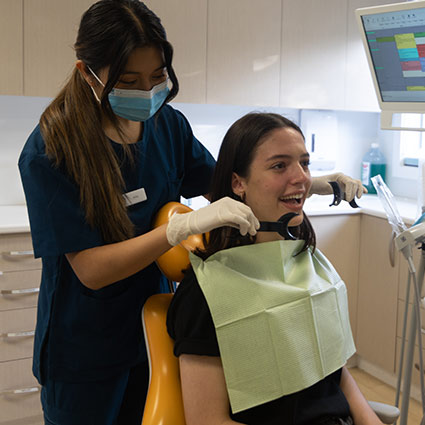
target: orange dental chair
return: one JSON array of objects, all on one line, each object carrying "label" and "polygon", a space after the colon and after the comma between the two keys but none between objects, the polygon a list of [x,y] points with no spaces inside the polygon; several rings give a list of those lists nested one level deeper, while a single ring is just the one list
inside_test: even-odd
[{"label": "orange dental chair", "polygon": [[[142,320],[150,368],[150,383],[143,416],[142,425],[185,425],[185,421],[179,371],[179,362],[173,353],[173,342],[167,333],[166,324],[167,311],[173,294],[158,294],[150,297],[145,304],[142,313]],[[183,277],[183,271],[189,264],[188,252],[203,246],[201,235],[193,235],[180,244],[172,248],[156,260],[158,266],[170,282],[180,282]],[[188,207],[176,202],[170,202],[163,207],[155,217],[154,228],[168,222],[172,215],[176,213],[184,213],[193,211]]]},{"label": "orange dental chair", "polygon": [[150,382],[143,416],[142,425],[185,425],[185,420],[180,382],[179,367],[179,362],[173,353],[173,342],[169,336],[166,329],[166,317],[168,308],[173,294],[157,294],[149,298],[145,304],[143,310],[143,324],[150,368]]},{"label": "orange dental chair", "polygon": [[[173,354],[174,343],[167,333],[166,324],[167,312],[173,293],[152,295],[143,306],[142,319],[150,369],[150,382],[141,425],[186,425],[184,412],[179,370],[179,360]],[[193,235],[179,245],[172,248],[156,260],[158,265],[170,282],[180,282],[184,276],[182,270],[188,267],[189,263],[188,251],[192,251],[203,246],[202,235]],[[399,408],[378,402],[368,402],[372,408],[384,424],[394,424],[400,413]],[[159,212],[154,223],[154,228],[166,223],[173,214],[191,212],[190,208],[176,202],[172,202],[165,205]]]}]

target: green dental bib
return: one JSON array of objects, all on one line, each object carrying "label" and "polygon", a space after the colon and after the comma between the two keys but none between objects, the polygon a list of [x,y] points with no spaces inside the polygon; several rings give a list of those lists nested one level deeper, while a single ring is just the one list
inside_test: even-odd
[{"label": "green dental bib", "polygon": [[190,259],[200,286],[205,296],[215,325],[223,368],[232,411],[236,413],[309,387],[343,366],[355,350],[349,321],[346,289],[345,285],[329,261],[317,249],[313,255],[309,250],[297,255],[305,242],[304,241],[275,241],[228,249],[216,253],[204,261],[191,253]]}]

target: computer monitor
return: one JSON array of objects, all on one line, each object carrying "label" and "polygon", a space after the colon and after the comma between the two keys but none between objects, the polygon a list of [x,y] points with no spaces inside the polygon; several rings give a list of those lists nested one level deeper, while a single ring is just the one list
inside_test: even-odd
[{"label": "computer monitor", "polygon": [[[381,111],[381,127],[389,129],[407,129],[391,125],[393,114],[405,112],[425,113],[425,1],[407,2],[356,9],[356,16],[366,53],[373,80]],[[409,130],[424,130],[414,128]]]}]

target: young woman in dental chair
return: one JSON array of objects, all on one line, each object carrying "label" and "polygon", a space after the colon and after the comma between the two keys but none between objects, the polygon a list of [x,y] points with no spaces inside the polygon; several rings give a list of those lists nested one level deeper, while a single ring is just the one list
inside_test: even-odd
[{"label": "young woman in dental chair", "polygon": [[315,235],[312,227],[302,209],[312,182],[309,170],[309,158],[301,131],[294,123],[277,114],[253,113],[240,118],[227,132],[220,151],[211,190],[212,202],[227,196],[247,204],[260,221],[275,222],[286,213],[298,213],[289,223],[290,231],[298,240],[285,240],[279,233],[258,231],[255,236],[241,235],[236,228],[222,227],[211,231],[203,249],[191,255],[191,268],[187,271],[172,300],[167,319],[168,332],[175,341],[174,352],[179,358],[184,407],[187,425],[240,424],[270,425],[275,424],[381,424],[344,365],[355,350],[349,325],[345,286],[331,265],[315,247]]}]

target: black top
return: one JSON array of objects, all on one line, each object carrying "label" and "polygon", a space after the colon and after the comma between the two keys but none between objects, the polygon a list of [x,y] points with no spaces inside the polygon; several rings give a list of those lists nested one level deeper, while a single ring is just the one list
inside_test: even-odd
[{"label": "black top", "polygon": [[[349,414],[349,405],[339,385],[341,376],[341,369],[308,388],[253,408],[234,414],[230,413],[231,418],[235,421],[250,425],[288,425],[319,424],[323,420],[333,417],[346,418]],[[220,356],[215,329],[207,302],[199,285],[193,270],[189,270],[180,284],[171,302],[167,318],[167,329],[170,336],[175,341],[174,350],[175,355],[188,354],[214,356]]]}]

